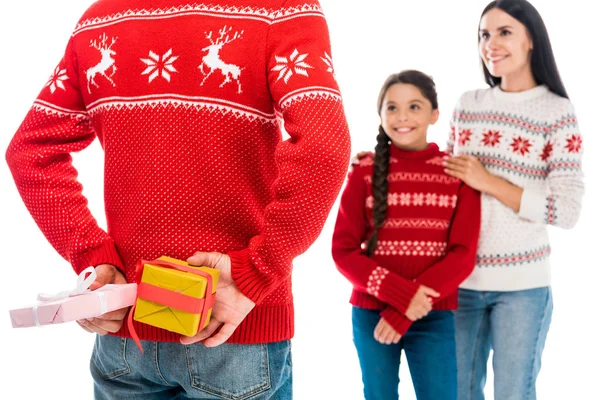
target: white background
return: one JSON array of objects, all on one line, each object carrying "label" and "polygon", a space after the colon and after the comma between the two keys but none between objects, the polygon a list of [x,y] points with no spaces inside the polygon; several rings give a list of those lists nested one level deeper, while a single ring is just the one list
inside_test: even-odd
[{"label": "white background", "polygon": [[[380,86],[389,74],[407,68],[417,68],[433,76],[438,86],[441,116],[440,122],[429,130],[430,140],[442,145],[446,139],[448,123],[454,103],[463,91],[485,86],[478,61],[476,36],[480,14],[488,0],[445,1],[441,0],[373,0],[366,2],[321,0],[329,23],[337,77],[342,91],[353,140],[353,152],[373,148],[378,124],[375,103]],[[538,383],[538,399],[567,399],[600,398],[597,382],[599,369],[597,285],[600,278],[597,245],[600,200],[598,188],[599,157],[593,155],[600,143],[596,128],[598,88],[596,58],[597,41],[592,34],[597,18],[589,1],[569,0],[569,4],[539,0],[533,2],[546,21],[562,77],[577,112],[587,154],[584,161],[587,188],[581,218],[576,228],[570,231],[551,229],[555,310]],[[73,323],[46,327],[14,330],[10,326],[8,309],[31,304],[38,292],[51,292],[67,289],[74,284],[75,276],[67,263],[55,253],[39,231],[21,201],[6,165],[3,161],[0,165],[0,248],[1,252],[0,305],[4,317],[0,318],[0,386],[3,398],[92,399],[92,381],[87,368],[94,338]],[[294,270],[294,290],[297,309],[297,331],[293,341],[295,399],[360,399],[362,387],[359,366],[351,338],[349,294],[351,287],[336,270],[330,256],[330,242],[337,203],[321,236],[310,250],[296,260]],[[12,136],[61,57],[71,31],[91,0],[29,1],[4,2],[0,16],[0,149],[3,155]],[[101,226],[105,226],[102,198],[102,153],[98,141],[74,158],[91,207]],[[401,372],[401,399],[415,399],[405,363]],[[491,399],[491,373],[486,391]]]}]

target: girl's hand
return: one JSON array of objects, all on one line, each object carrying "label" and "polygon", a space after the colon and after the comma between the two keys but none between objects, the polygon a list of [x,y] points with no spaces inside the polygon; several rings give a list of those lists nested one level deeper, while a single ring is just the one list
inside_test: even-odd
[{"label": "girl's hand", "polygon": [[444,162],[445,172],[449,175],[459,179],[472,188],[479,191],[487,193],[491,181],[493,177],[476,157],[468,155],[462,155],[457,157],[447,157]]},{"label": "girl's hand", "polygon": [[423,285],[421,285],[413,297],[405,313],[405,314],[411,321],[415,321],[424,317],[432,310],[432,301],[431,297],[438,297],[441,295],[433,289],[430,288]]},{"label": "girl's hand", "polygon": [[385,319],[381,318],[374,331],[374,336],[375,340],[382,344],[396,344],[401,340],[401,335],[396,331],[394,329]]}]

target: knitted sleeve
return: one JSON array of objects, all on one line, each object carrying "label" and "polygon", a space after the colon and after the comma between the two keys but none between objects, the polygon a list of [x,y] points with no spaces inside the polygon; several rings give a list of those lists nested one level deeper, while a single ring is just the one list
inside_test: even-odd
[{"label": "knitted sleeve", "polygon": [[412,324],[414,322],[405,315],[397,310],[393,307],[388,305],[381,311],[380,316],[393,327],[395,331],[401,335],[404,336]]},{"label": "knitted sleeve", "polygon": [[418,288],[419,284],[377,265],[376,261],[366,255],[362,247],[367,238],[369,223],[366,216],[365,209],[366,192],[364,174],[360,169],[354,169],[349,173],[348,182],[342,195],[332,241],[332,255],[338,269],[353,285],[356,290],[369,294],[399,310],[404,313]]},{"label": "knitted sleeve", "polygon": [[570,228],[574,227],[579,217],[584,189],[582,166],[582,137],[579,131],[575,112],[570,101],[567,107],[558,120],[552,125],[552,129],[543,152],[546,159],[546,166],[548,174],[545,187],[525,187],[522,195],[519,216],[530,221],[558,226],[564,228]]},{"label": "knitted sleeve", "polygon": [[6,150],[6,159],[17,187],[26,207],[45,236],[62,257],[69,261],[77,273],[90,266],[108,263],[123,268],[112,239],[98,225],[88,209],[86,198],[82,194],[82,186],[77,179],[77,172],[72,163],[71,153],[83,150],[94,140],[95,135],[82,99],[73,48],[73,39],[70,39],[63,57],[39,95]]},{"label": "knitted sleeve", "polygon": [[[415,279],[417,283],[431,288],[440,293],[440,298],[434,298],[434,302],[442,299],[457,290],[458,286],[468,277],[473,270],[476,263],[477,245],[479,237],[481,216],[481,208],[480,193],[474,190],[464,183],[459,188],[457,205],[451,223],[448,238],[447,252],[445,257],[418,275]],[[381,312],[381,316],[401,335],[405,334],[412,322],[404,315],[404,311],[400,312],[389,306]]]},{"label": "knitted sleeve", "polygon": [[301,2],[296,1],[287,1],[282,5],[281,13],[290,15],[284,20],[275,23],[269,28],[266,53],[269,89],[276,110],[283,120],[283,126],[290,138],[280,143],[275,154],[279,174],[273,189],[274,199],[266,208],[260,234],[250,239],[247,249],[229,253],[232,261],[232,276],[239,289],[255,303],[259,303],[291,273],[293,259],[308,249],[318,236],[343,183],[350,155],[350,138],[338,86],[335,80],[327,25],[318,2]]}]

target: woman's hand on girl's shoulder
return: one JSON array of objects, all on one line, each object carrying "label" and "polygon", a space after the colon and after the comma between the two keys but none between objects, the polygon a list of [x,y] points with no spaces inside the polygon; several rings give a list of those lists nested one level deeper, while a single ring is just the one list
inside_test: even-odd
[{"label": "woman's hand on girl's shoulder", "polygon": [[445,172],[451,176],[459,179],[472,188],[482,192],[487,192],[489,186],[493,176],[476,157],[469,155],[461,155],[456,157],[445,157],[444,162]]},{"label": "woman's hand on girl's shoulder", "polygon": [[352,159],[351,161],[353,165],[355,165],[359,164],[361,160],[365,159],[366,157],[373,156],[373,152],[369,151],[361,151],[363,152],[358,152]]}]

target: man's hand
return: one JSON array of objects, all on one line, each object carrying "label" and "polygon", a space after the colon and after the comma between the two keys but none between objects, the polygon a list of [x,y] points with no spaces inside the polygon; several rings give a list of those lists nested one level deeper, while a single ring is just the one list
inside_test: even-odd
[{"label": "man's hand", "polygon": [[[112,311],[95,318],[79,320],[77,322],[83,329],[89,332],[104,335],[117,332],[121,327],[124,319],[130,307],[126,307],[118,310]],[[108,264],[102,264],[95,267],[97,277],[90,287],[90,290],[95,290],[107,284],[126,284],[127,282],[124,276],[115,266]]]},{"label": "man's hand", "polygon": [[[233,281],[231,275],[231,261],[228,255],[215,252],[207,253],[201,252],[197,252],[186,261],[191,265],[211,267],[219,270],[220,274],[215,302],[212,310],[211,319],[207,327],[198,332],[195,336],[191,337],[182,336],[181,343],[186,344],[190,344],[207,339],[204,343],[207,347],[214,347],[224,343],[233,333],[234,331],[247,315],[254,308],[255,303],[245,296],[237,287]],[[220,328],[220,329],[215,335],[214,333]]]}]

